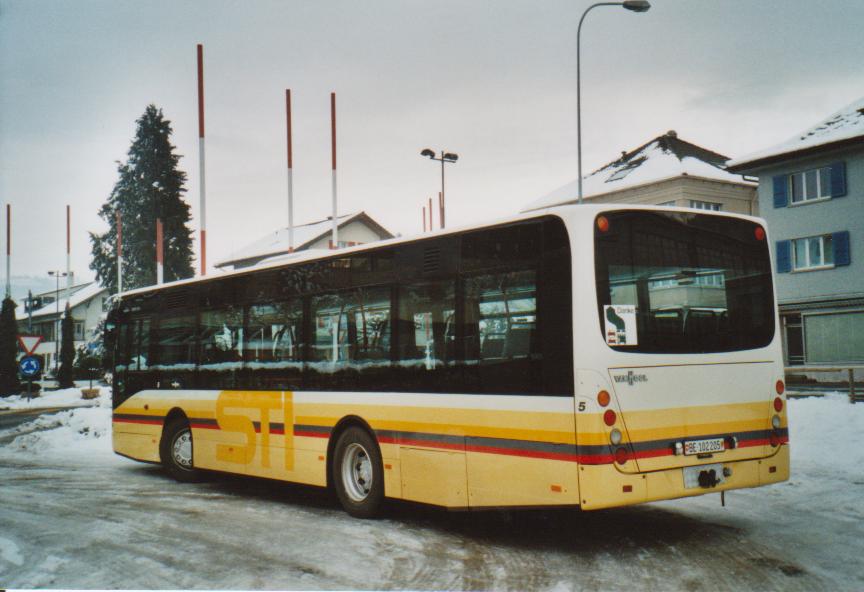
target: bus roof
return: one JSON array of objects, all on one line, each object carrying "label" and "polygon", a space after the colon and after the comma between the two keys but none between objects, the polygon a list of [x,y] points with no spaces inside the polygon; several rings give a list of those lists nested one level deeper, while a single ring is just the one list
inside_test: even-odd
[{"label": "bus roof", "polygon": [[761,218],[736,213],[696,210],[690,208],[622,203],[612,204],[571,204],[551,207],[469,225],[456,226],[431,232],[400,237],[334,250],[317,250],[301,251],[287,257],[281,257],[274,261],[264,262],[251,267],[220,272],[210,276],[188,278],[158,285],[153,285],[125,291],[113,297],[119,301],[127,297],[187,285],[191,285],[257,273],[262,271],[290,267],[296,264],[341,257],[385,247],[411,243],[438,237],[554,215],[566,220],[576,217],[593,217],[598,213],[606,211],[631,210],[661,211],[665,212],[676,211],[692,214],[714,215],[745,219],[765,225],[765,221]]}]

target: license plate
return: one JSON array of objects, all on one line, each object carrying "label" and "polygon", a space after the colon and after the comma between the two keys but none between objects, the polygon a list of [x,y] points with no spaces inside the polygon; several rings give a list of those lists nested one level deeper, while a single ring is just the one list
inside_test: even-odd
[{"label": "license plate", "polygon": [[691,441],[684,441],[684,455],[690,455],[705,454],[717,452],[722,452],[725,448],[725,442],[723,438],[714,438],[716,439],[711,439]]}]

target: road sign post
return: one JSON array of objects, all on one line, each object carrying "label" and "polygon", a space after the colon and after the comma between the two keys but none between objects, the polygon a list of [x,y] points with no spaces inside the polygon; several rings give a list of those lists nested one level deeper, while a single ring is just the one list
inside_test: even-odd
[{"label": "road sign post", "polygon": [[42,335],[19,335],[18,340],[21,347],[24,351],[25,355],[19,362],[19,369],[23,377],[27,378],[27,400],[30,401],[32,389],[32,380],[41,370],[41,363],[38,357],[34,355],[36,349],[43,339]]},{"label": "road sign post", "polygon": [[27,391],[27,399],[29,403],[31,398],[32,382],[33,377],[37,375],[41,369],[41,364],[38,357],[32,355],[28,355],[19,360],[19,369],[23,377],[27,379],[28,384]]}]

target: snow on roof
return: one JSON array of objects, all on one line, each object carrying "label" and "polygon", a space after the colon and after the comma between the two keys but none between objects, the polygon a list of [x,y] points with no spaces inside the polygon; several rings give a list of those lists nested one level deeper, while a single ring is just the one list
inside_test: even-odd
[{"label": "snow on roof", "polygon": [[[239,261],[285,254],[289,252],[289,228],[281,228],[246,246],[232,253],[229,258],[217,263],[216,267],[227,266]],[[294,250],[300,249],[331,230],[332,217],[312,223],[294,226]],[[337,219],[339,226],[346,224],[363,215],[363,211],[339,216]]]},{"label": "snow on roof", "polygon": [[771,147],[732,160],[728,163],[730,167],[739,167],[777,156],[826,145],[845,140],[853,139],[857,137],[864,137],[864,96],[834,113],[824,120],[798,134],[786,141]]},{"label": "snow on roof", "polygon": [[[73,308],[87,301],[103,292],[108,290],[95,282],[90,283],[72,287],[73,291],[69,299],[69,307]],[[32,317],[51,315],[57,315],[58,305],[61,315],[65,309],[67,301],[65,297],[65,289],[61,288],[59,292],[59,302],[53,302],[33,311]]]},{"label": "snow on roof", "polygon": [[[628,153],[623,153],[621,157],[583,178],[583,197],[591,198],[601,195],[650,183],[682,176],[688,176],[751,185],[740,176],[726,171],[727,157],[679,139],[673,130]],[[578,178],[526,206],[522,211],[529,211],[574,202],[578,199]]]}]

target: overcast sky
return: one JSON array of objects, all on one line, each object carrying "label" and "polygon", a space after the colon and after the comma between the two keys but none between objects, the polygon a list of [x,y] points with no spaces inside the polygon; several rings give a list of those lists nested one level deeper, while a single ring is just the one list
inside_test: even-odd
[{"label": "overcast sky", "polygon": [[[337,92],[340,214],[364,209],[394,233],[413,234],[421,229],[420,207],[439,190],[440,168],[418,154],[425,147],[457,152],[461,160],[447,169],[448,226],[508,215],[576,177],[576,26],[588,0],[212,1],[72,1],[0,0],[0,202],[13,204],[13,275],[38,275],[65,265],[64,205],[73,205],[72,267],[78,278],[92,278],[88,232],[106,230],[96,213],[117,180],[116,161],[125,160],[138,118],[149,103],[157,104],[172,123],[197,230],[198,195],[196,43],[204,44],[207,144],[208,262],[213,263],[287,222],[284,90],[293,89],[296,221],[320,220],[330,213],[329,92]],[[864,2],[835,0],[717,1],[652,0],[651,11],[638,15],[613,6],[592,10],[582,30],[583,158],[586,173],[672,128],[684,139],[733,158],[784,140],[864,94]]]}]

